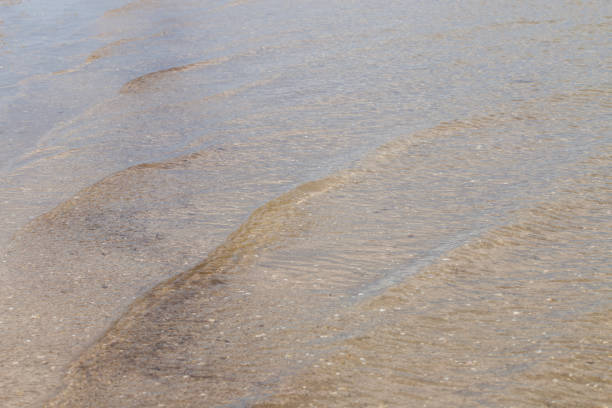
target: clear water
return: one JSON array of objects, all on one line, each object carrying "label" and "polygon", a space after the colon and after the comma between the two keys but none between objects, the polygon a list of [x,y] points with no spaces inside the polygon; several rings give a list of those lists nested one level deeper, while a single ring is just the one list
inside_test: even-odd
[{"label": "clear water", "polygon": [[194,406],[471,406],[606,406],[612,394],[610,375],[611,152],[609,71],[611,7],[608,2],[480,1],[407,2],[285,1],[13,1],[0,1],[0,252],[0,365],[0,401],[2,406]]}]

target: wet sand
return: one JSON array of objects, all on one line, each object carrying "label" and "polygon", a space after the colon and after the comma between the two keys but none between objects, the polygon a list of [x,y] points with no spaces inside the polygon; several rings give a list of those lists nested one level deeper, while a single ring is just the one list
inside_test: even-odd
[{"label": "wet sand", "polygon": [[10,407],[392,406],[605,407],[612,396],[610,270],[612,208],[610,201],[610,88],[605,62],[609,57],[609,7],[605,2],[552,4],[536,1],[432,4],[421,2],[360,6],[336,2],[184,2],[142,1],[53,6],[43,2],[0,2],[0,65],[5,67],[0,88],[1,187],[0,340],[0,405]]}]

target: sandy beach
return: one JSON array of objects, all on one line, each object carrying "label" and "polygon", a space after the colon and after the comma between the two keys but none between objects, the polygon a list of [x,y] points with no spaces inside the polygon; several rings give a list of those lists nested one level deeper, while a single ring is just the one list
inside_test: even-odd
[{"label": "sandy beach", "polygon": [[608,2],[480,1],[409,2],[281,1],[25,0],[0,3],[0,407],[607,407],[612,396],[611,205],[612,134],[610,126],[611,91],[609,77],[611,8]]}]

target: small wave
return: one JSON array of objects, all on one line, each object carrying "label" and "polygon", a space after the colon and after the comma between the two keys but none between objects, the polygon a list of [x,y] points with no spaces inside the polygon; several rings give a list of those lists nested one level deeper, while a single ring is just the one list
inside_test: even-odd
[{"label": "small wave", "polygon": [[163,78],[167,77],[172,74],[182,72],[198,69],[209,66],[220,65],[230,60],[229,56],[192,63],[185,65],[173,67],[153,72],[143,75],[131,80],[122,86],[119,93],[126,94],[143,92],[150,89],[156,82]]}]

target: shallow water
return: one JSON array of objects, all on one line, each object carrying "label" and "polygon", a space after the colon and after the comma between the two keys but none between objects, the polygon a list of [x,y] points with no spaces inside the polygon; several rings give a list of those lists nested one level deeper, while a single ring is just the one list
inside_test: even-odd
[{"label": "shallow water", "polygon": [[440,406],[606,406],[612,396],[610,278],[612,210],[609,57],[610,7],[607,2],[394,2],[160,1],[58,2],[0,1],[0,125],[1,280],[0,402],[8,407],[29,406]]}]

